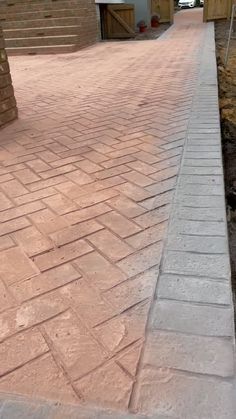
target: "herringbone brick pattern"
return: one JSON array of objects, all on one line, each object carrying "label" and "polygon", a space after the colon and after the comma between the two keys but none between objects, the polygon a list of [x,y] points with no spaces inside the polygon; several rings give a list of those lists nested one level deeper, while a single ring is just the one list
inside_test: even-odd
[{"label": "herringbone brick pattern", "polygon": [[0,168],[0,254],[1,342],[0,391],[17,393],[72,402],[84,401],[93,404],[128,409],[131,398],[141,352],[145,339],[145,328],[155,289],[173,194],[175,189],[198,70],[199,58],[204,30],[202,24],[176,26],[166,37],[158,41],[108,43],[68,56],[13,58],[11,65],[20,111],[20,120],[1,131]]}]

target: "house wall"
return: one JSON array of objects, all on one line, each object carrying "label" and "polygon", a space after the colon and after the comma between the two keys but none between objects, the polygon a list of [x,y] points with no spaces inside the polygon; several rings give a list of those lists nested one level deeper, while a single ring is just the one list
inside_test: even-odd
[{"label": "house wall", "polygon": [[136,30],[137,28],[137,24],[140,20],[144,20],[148,26],[150,26],[151,16],[151,0],[125,0],[125,3],[129,4],[133,4],[135,7],[135,14]]},{"label": "house wall", "polygon": [[13,120],[17,117],[17,110],[16,105],[10,72],[7,55],[5,49],[5,45],[2,30],[0,26],[0,127],[9,122]]},{"label": "house wall", "polygon": [[102,38],[101,29],[101,23],[100,8],[99,4],[96,4],[96,10],[97,26],[97,38],[99,42]]},{"label": "house wall", "polygon": [[95,2],[94,0],[77,0],[79,9],[79,18],[81,22],[80,27],[78,32],[79,34],[79,47],[84,47],[84,46],[92,44],[96,42],[98,38],[98,19]]}]

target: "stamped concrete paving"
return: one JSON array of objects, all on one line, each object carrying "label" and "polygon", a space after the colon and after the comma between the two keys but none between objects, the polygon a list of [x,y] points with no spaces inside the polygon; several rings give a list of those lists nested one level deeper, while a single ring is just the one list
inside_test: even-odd
[{"label": "stamped concrete paving", "polygon": [[[50,399],[68,403],[129,411],[160,418],[167,417],[185,419],[236,418],[233,403],[234,361],[234,336],[221,155],[213,24],[201,24],[201,11],[179,13],[175,26],[157,41],[106,43],[74,54],[62,56],[11,58],[11,65],[20,114],[20,120],[1,131],[0,211],[1,342],[0,389],[2,393],[20,394],[35,399]],[[38,417],[73,417],[64,412],[31,404],[31,411],[39,409]],[[2,418],[25,406],[14,400],[3,403]],[[103,411],[73,411],[74,417],[107,417]]]}]

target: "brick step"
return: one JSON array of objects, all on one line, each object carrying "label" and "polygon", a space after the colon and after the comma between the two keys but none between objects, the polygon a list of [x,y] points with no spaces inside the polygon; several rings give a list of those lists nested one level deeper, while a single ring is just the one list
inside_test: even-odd
[{"label": "brick step", "polygon": [[13,13],[26,12],[30,12],[48,10],[74,9],[78,7],[78,2],[75,0],[66,1],[62,0],[62,1],[42,3],[43,2],[37,3],[18,3],[13,6],[6,6],[4,7],[0,0],[0,9],[2,13],[12,14]]},{"label": "brick step", "polygon": [[74,44],[70,44],[66,45],[41,46],[35,47],[16,47],[6,48],[9,57],[10,56],[22,55],[53,54],[61,54],[74,52],[77,50],[77,46]]},{"label": "brick step", "polygon": [[0,0],[0,5],[3,7],[13,7],[18,4],[26,4],[28,5],[38,3],[42,4],[51,3],[58,3],[61,1],[68,3],[72,1],[79,2],[79,0]]},{"label": "brick step", "polygon": [[60,18],[56,18],[38,19],[32,20],[10,21],[3,21],[2,20],[1,25],[4,30],[13,29],[11,30],[18,29],[36,28],[57,27],[78,25],[81,20],[77,17],[62,17]]},{"label": "brick step", "polygon": [[77,24],[72,26],[63,26],[41,27],[36,28],[18,29],[9,29],[2,31],[4,32],[4,36],[6,40],[10,38],[25,38],[40,37],[45,36],[50,37],[48,36],[78,35],[79,28]]},{"label": "brick step", "polygon": [[8,111],[13,108],[16,107],[16,101],[13,95],[12,97],[10,97],[6,99],[5,100],[0,102],[0,114],[1,114]]},{"label": "brick step", "polygon": [[6,47],[9,48],[30,47],[39,47],[44,46],[67,45],[76,44],[78,41],[78,35],[65,35],[61,36],[51,36],[23,38],[10,38],[5,40]]},{"label": "brick step", "polygon": [[22,13],[1,13],[0,18],[0,24],[5,21],[11,21],[32,20],[42,19],[53,18],[74,17],[80,16],[79,15],[81,9],[78,8],[73,10],[67,9],[54,10],[44,11],[26,12]]}]

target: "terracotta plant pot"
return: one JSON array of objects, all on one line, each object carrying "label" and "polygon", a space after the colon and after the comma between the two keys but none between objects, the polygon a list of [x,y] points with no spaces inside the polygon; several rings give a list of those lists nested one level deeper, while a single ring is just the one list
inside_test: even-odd
[{"label": "terracotta plant pot", "polygon": [[159,25],[160,19],[160,15],[153,15],[151,19],[151,27],[153,28],[157,28]]},{"label": "terracotta plant pot", "polygon": [[157,28],[159,25],[159,21],[155,20],[151,21],[151,27],[153,28]]},{"label": "terracotta plant pot", "polygon": [[145,26],[140,26],[139,29],[140,33],[142,33],[146,32],[147,27]]}]

